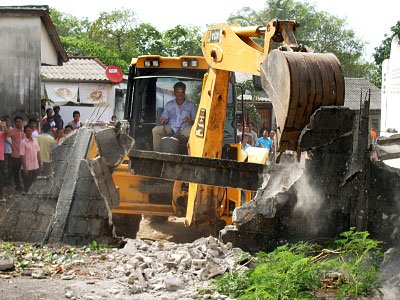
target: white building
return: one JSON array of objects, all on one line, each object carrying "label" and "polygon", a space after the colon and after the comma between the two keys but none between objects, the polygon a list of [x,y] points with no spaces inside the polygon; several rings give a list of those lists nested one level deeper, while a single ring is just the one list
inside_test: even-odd
[{"label": "white building", "polygon": [[61,108],[60,112],[65,124],[72,120],[72,115],[73,111],[78,110],[81,115],[81,121],[85,122],[89,119],[93,121],[110,121],[112,115],[116,115],[118,119],[123,119],[124,104],[126,89],[126,82],[114,83],[106,77],[106,67],[101,61],[94,57],[69,57],[69,61],[61,66],[41,66],[41,92],[42,98],[46,98],[50,100],[49,106],[59,105]]}]

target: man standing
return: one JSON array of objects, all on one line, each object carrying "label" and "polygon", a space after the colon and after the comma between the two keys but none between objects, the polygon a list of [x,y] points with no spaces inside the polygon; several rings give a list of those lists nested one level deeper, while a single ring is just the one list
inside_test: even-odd
[{"label": "man standing", "polygon": [[39,130],[38,131],[36,124],[37,126],[37,121],[34,119],[30,119],[28,123],[31,126],[32,130],[32,135],[35,139],[36,138],[38,137],[40,133]]},{"label": "man standing", "polygon": [[243,150],[245,150],[249,148],[250,147],[252,146],[248,143],[249,134],[245,133],[243,133],[242,142],[241,141],[242,149]]},{"label": "man standing", "polygon": [[271,130],[269,136],[269,138],[272,142],[271,148],[269,152],[269,162],[274,162],[275,160],[275,150],[276,152],[275,145],[275,134],[276,134],[274,130]]},{"label": "man standing", "polygon": [[[12,152],[12,141],[10,136],[9,135],[5,141],[4,148],[4,154],[5,158],[4,160],[5,164],[6,182],[6,186],[8,186],[11,184],[12,172],[12,162],[11,158]],[[11,122],[9,116],[5,116],[2,118],[4,122],[5,121],[8,131],[12,130],[11,126]]]},{"label": "man standing", "polygon": [[24,188],[25,192],[28,192],[31,185],[35,179],[38,175],[40,166],[40,149],[38,143],[36,139],[32,137],[32,129],[28,124],[24,128],[25,138],[21,142],[20,148],[20,152],[23,170],[24,177]]},{"label": "man standing", "polygon": [[20,146],[21,142],[25,137],[25,135],[23,129],[22,130],[23,119],[22,117],[16,116],[14,119],[15,124],[15,128],[11,129],[9,132],[9,136],[11,137],[12,145],[12,153],[11,157],[12,161],[12,172],[13,174],[16,191],[21,191],[20,175],[21,165]]},{"label": "man standing", "polygon": [[5,201],[3,193],[3,187],[5,186],[6,182],[5,170],[4,149],[5,141],[6,141],[8,133],[8,129],[5,121],[3,119],[0,124],[0,203],[2,202],[4,203]]},{"label": "man standing", "polygon": [[40,151],[40,160],[43,164],[43,168],[41,174],[42,176],[46,176],[50,175],[51,171],[51,164],[52,160],[51,155],[52,149],[56,148],[55,147],[55,143],[54,139],[49,133],[51,129],[51,127],[49,123],[45,123],[47,124],[44,124],[42,129],[43,133],[38,136],[37,140],[39,145]]},{"label": "man standing", "polygon": [[250,145],[254,147],[255,144],[258,137],[257,138],[257,134],[254,130],[254,124],[251,122],[248,123],[249,133],[251,137],[251,141]]},{"label": "man standing", "polygon": [[55,127],[58,129],[63,129],[64,125],[63,119],[62,118],[60,114],[59,115],[60,110],[60,106],[57,105],[53,107],[54,115],[53,114],[53,119],[55,123]]},{"label": "man standing", "polygon": [[83,124],[80,120],[80,112],[78,111],[74,111],[73,114],[73,120],[68,123],[68,125],[70,125],[74,130],[77,129],[81,128],[83,125]]},{"label": "man standing", "polygon": [[53,115],[53,109],[51,108],[47,108],[46,111],[46,116],[41,120],[40,124],[40,128],[44,128],[43,127],[44,124],[49,122],[49,120]]},{"label": "man standing", "polygon": [[258,138],[255,145],[257,147],[265,148],[269,150],[271,150],[272,145],[272,141],[268,136],[268,131],[266,130],[265,129],[262,133],[262,137]]},{"label": "man standing", "polygon": [[161,139],[165,133],[170,134],[173,132],[180,132],[183,136],[189,137],[191,129],[195,119],[197,110],[195,104],[191,101],[185,99],[186,85],[182,82],[177,82],[174,86],[174,91],[175,99],[172,100],[166,103],[164,110],[161,116],[160,121],[163,125],[154,127],[152,131],[153,135],[153,151],[160,151],[160,145]]}]

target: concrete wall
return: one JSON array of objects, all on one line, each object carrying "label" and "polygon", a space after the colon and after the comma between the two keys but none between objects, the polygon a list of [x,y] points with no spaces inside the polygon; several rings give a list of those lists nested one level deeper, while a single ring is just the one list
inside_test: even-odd
[{"label": "concrete wall", "polygon": [[368,104],[361,112],[329,107],[319,110],[314,114],[309,126],[304,129],[300,138],[300,148],[309,152],[303,163],[288,163],[286,169],[284,163],[272,166],[271,177],[266,188],[258,192],[254,201],[236,209],[236,213],[239,229],[225,230],[223,237],[225,241],[231,241],[248,250],[273,247],[280,243],[303,241],[323,242],[336,237],[342,232],[354,227],[361,231],[368,231],[373,238],[384,242],[383,249],[400,246],[400,169],[391,168],[382,162],[370,160],[368,148],[369,138],[368,131],[369,117]]},{"label": "concrete wall", "polygon": [[0,115],[9,115],[12,117],[20,115],[26,118],[31,117],[39,117],[40,107],[40,75],[41,47],[40,43],[41,39],[41,21],[39,17],[34,17],[30,18],[26,17],[22,18],[14,17],[4,17],[0,19],[0,84]]}]

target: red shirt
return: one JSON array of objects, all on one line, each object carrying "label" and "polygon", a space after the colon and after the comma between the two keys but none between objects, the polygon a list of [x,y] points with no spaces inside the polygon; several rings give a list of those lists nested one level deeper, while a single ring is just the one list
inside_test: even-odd
[{"label": "red shirt", "polygon": [[12,154],[11,156],[15,158],[20,158],[20,145],[23,138],[24,140],[25,136],[25,135],[22,129],[21,129],[14,128],[10,130],[8,136],[11,137],[12,143]]},{"label": "red shirt", "polygon": [[0,131],[0,160],[4,160],[4,145],[6,138],[6,137],[3,131]]},{"label": "red shirt", "polygon": [[35,170],[39,169],[38,156],[39,155],[37,155],[40,150],[39,145],[36,138],[32,138],[31,140],[25,138],[21,141],[20,150],[20,155],[24,157],[23,158],[25,165],[27,171]]}]

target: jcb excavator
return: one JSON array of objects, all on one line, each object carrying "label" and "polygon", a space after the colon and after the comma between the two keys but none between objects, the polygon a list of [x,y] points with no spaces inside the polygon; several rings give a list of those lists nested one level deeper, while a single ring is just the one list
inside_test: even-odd
[{"label": "jcb excavator", "polygon": [[[213,26],[204,33],[202,41],[203,57],[190,57],[168,58],[157,56],[144,56],[134,60],[130,68],[125,115],[130,124],[130,135],[135,141],[135,147],[129,151],[130,162],[121,164],[113,174],[114,183],[120,187],[120,206],[113,209],[113,215],[119,214],[165,216],[185,216],[187,225],[231,224],[233,209],[252,199],[253,192],[261,187],[262,180],[261,176],[269,151],[259,148],[253,148],[248,152],[242,151],[236,133],[236,98],[233,86],[234,71],[254,74],[255,85],[264,89],[273,105],[278,125],[275,143],[278,156],[286,150],[298,151],[298,139],[302,130],[308,123],[313,112],[322,106],[342,106],[344,101],[344,80],[339,62],[333,54],[312,53],[308,48],[297,43],[294,34],[298,24],[293,21],[285,21],[274,19],[265,26],[242,27],[235,25],[220,24]],[[187,98],[195,100],[200,99],[196,116],[187,145],[187,155],[153,152],[151,129],[157,125],[166,99],[172,99],[172,85],[178,81],[184,81],[187,86]],[[256,43],[255,39],[263,39],[263,47]]]},{"label": "jcb excavator", "polygon": [[[267,26],[242,27],[224,24],[214,25],[204,35],[202,41],[203,57],[185,56],[170,58],[150,55],[134,59],[130,67],[124,121],[108,128],[102,124],[87,122],[84,127],[72,133],[53,152],[53,176],[37,178],[28,193],[8,212],[0,232],[2,239],[48,243],[84,243],[116,236],[135,237],[143,214],[165,219],[169,216],[184,216],[186,225],[214,225],[218,228],[231,223],[234,210],[252,199],[254,192],[263,187],[263,173],[269,170],[266,164],[269,150],[258,148],[243,151],[236,135],[236,99],[234,87],[234,72],[250,73],[261,80],[255,80],[256,86],[264,89],[273,105],[278,125],[275,142],[277,157],[287,150],[298,152],[298,141],[303,128],[308,124],[313,113],[322,106],[342,106],[344,99],[344,81],[339,62],[333,54],[319,54],[310,52],[308,48],[297,44],[294,35],[297,25],[294,21],[271,20]],[[178,80],[186,83],[186,97],[198,103],[197,113],[188,140],[177,139],[185,151],[171,151],[167,146],[168,151],[159,152],[153,151],[152,130],[158,123],[166,102],[174,98],[173,87]],[[256,43],[254,39],[263,40],[263,47]]]},{"label": "jcb excavator", "polygon": [[[89,124],[71,134],[53,152],[53,176],[37,178],[29,192],[9,210],[0,228],[0,236],[5,240],[79,244],[95,240],[99,241],[117,236],[135,237],[143,214],[165,219],[169,216],[184,216],[186,225],[214,225],[218,228],[231,223],[234,210],[252,199],[254,192],[263,187],[263,175],[267,167],[268,150],[259,148],[243,151],[236,135],[236,98],[234,88],[234,72],[244,72],[259,76],[258,85],[264,89],[273,105],[278,125],[275,142],[277,157],[286,150],[298,151],[298,141],[303,129],[309,123],[311,115],[320,107],[330,105],[341,106],[344,100],[344,81],[339,62],[333,54],[320,54],[309,52],[307,48],[297,44],[294,35],[297,26],[296,22],[273,20],[266,26],[242,27],[224,24],[214,25],[203,35],[202,46],[204,57],[184,56],[176,58],[166,58],[158,56],[143,56],[133,60],[130,68],[125,111],[126,121],[106,129],[99,124]],[[165,103],[173,98],[173,85],[182,80],[186,85],[186,97],[198,103],[197,114],[187,142],[181,139],[184,151],[177,153],[152,151],[152,129],[158,125]],[[253,38],[263,39],[263,47],[257,44]]]}]

